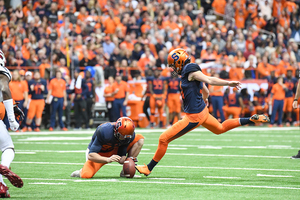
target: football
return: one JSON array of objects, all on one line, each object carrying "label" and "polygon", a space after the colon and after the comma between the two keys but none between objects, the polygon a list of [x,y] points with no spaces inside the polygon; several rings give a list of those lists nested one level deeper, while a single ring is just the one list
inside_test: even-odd
[{"label": "football", "polygon": [[131,158],[127,158],[124,162],[123,166],[123,170],[125,175],[125,177],[129,178],[133,178],[135,174],[136,170],[135,167],[135,163]]}]

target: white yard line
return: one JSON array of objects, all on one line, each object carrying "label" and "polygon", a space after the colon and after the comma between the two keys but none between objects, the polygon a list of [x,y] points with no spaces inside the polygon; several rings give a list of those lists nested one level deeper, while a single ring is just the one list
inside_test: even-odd
[{"label": "white yard line", "polygon": [[[292,169],[274,169],[256,168],[244,168],[226,167],[211,167],[193,166],[172,166],[158,165],[155,167],[162,168],[173,168],[192,169],[205,169],[224,170],[236,170],[255,171],[269,171],[288,172],[300,172],[300,170]],[[29,162],[17,161],[13,161],[13,163],[20,164],[32,164],[51,165],[79,165],[83,166],[85,164],[83,163],[70,163],[52,162]],[[108,166],[121,167],[121,165],[119,164],[107,164]],[[63,179],[62,179],[60,180],[65,180]],[[49,180],[51,180],[50,178]]]},{"label": "white yard line", "polygon": [[203,176],[203,178],[207,178],[218,179],[239,179],[242,177],[226,177],[212,176]]},{"label": "white yard line", "polygon": [[280,178],[285,177],[283,178],[288,177],[293,177],[295,176],[281,175],[269,175],[261,174],[257,174],[257,176],[264,177],[276,177]]},{"label": "white yard line", "polygon": [[[66,181],[81,182],[110,182],[127,183],[150,184],[155,184],[174,185],[183,185],[202,186],[212,186],[229,187],[233,187],[252,188],[273,189],[295,190],[300,190],[300,188],[294,187],[280,187],[274,186],[254,185],[241,185],[221,184],[201,183],[177,182],[169,182],[149,181],[141,181],[145,179],[139,179],[141,180],[137,181],[134,179],[129,180],[113,179],[66,179]],[[33,180],[50,180],[48,179],[40,179],[28,178],[24,178],[22,179]],[[57,181],[61,181],[63,179],[51,179],[52,181],[57,180]]]},{"label": "white yard line", "polygon": [[146,179],[155,180],[185,180],[185,178],[148,178]]},{"label": "white yard line", "polygon": [[187,150],[187,148],[179,148],[173,147],[169,147],[168,150]]},{"label": "white yard line", "polygon": [[27,151],[29,152],[27,152],[15,151],[16,154],[36,154],[36,152]]},{"label": "white yard line", "polygon": [[28,183],[28,184],[39,185],[65,185],[68,183],[57,183],[43,182],[36,182],[32,183]]},{"label": "white yard line", "polygon": [[63,141],[67,141],[84,140],[91,140],[92,136],[87,136],[89,137],[29,137],[25,139],[18,139],[18,141],[60,141],[58,140]]},{"label": "white yard line", "polygon": [[[198,154],[182,153],[166,153],[166,155],[181,156],[195,156],[212,157],[239,157],[262,158],[269,158],[284,159],[289,158],[291,157],[277,156],[269,156],[253,155],[234,155],[218,154]],[[148,153],[142,152],[139,154],[154,154],[152,153]]]},{"label": "white yard line", "polygon": [[[277,156],[271,156],[253,155],[236,155],[218,154],[201,154],[183,153],[166,153],[166,155],[179,156],[190,156],[215,157],[237,157],[256,158],[269,158],[284,159],[289,158],[291,157]],[[45,150],[17,150],[18,153],[18,151],[23,152],[29,152],[50,153],[84,153],[87,151],[85,150]],[[155,153],[153,152],[142,152],[140,154],[148,155],[152,155]],[[175,149],[179,150],[179,148],[172,148]]]}]

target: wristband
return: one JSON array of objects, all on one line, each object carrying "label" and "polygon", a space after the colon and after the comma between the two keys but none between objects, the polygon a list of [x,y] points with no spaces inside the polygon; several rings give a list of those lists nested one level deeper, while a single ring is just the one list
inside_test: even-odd
[{"label": "wristband", "polygon": [[294,101],[298,101],[298,99],[294,99]]}]

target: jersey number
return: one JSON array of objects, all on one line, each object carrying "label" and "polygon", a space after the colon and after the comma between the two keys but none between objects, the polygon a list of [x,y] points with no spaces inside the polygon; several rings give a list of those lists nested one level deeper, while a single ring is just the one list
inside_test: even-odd
[{"label": "jersey number", "polygon": [[92,91],[92,84],[91,83],[87,83],[89,93],[90,92]]},{"label": "jersey number", "polygon": [[34,90],[36,94],[41,94],[41,92],[40,85],[38,83],[36,86],[35,84]]},{"label": "jersey number", "polygon": [[178,90],[178,81],[173,81],[169,82],[169,88],[173,90]]},{"label": "jersey number", "polygon": [[231,94],[228,96],[229,102],[229,104],[232,105],[236,104],[236,95],[235,94]]},{"label": "jersey number", "polygon": [[163,89],[163,85],[162,80],[153,80],[153,82],[154,88],[152,89],[158,90],[162,90]]}]

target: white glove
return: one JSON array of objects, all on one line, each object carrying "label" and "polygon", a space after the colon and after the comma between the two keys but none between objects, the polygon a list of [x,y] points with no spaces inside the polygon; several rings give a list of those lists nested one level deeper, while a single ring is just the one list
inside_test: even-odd
[{"label": "white glove", "polygon": [[15,120],[10,121],[9,119],[10,129],[13,131],[17,131],[19,127],[19,123]]}]

